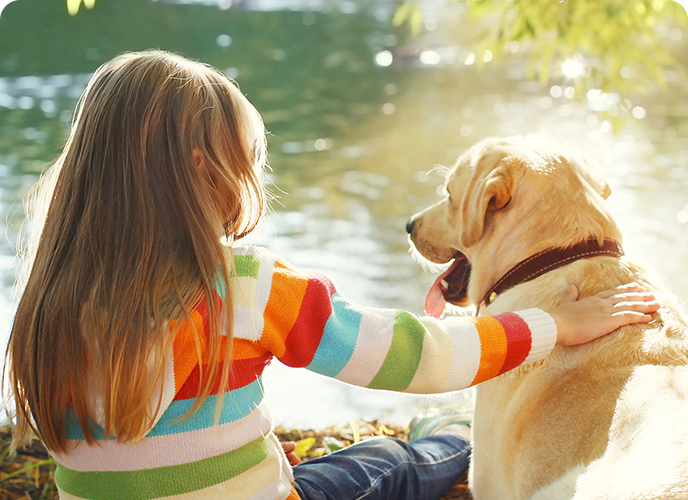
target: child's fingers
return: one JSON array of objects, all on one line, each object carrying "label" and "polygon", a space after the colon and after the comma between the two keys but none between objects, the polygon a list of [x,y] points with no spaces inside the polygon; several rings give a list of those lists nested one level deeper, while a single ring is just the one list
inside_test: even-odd
[{"label": "child's fingers", "polygon": [[623,303],[646,303],[655,301],[656,298],[653,292],[633,292],[627,293],[617,294],[613,295],[606,300],[612,301],[610,302],[615,305]]},{"label": "child's fingers", "polygon": [[606,299],[616,295],[634,292],[638,292],[640,289],[640,285],[634,282],[632,283],[624,284],[611,289],[606,290],[596,294],[596,297]]},{"label": "child's fingers", "polygon": [[632,283],[628,283],[617,286],[614,290],[618,293],[620,293],[638,291],[641,289],[640,285],[636,282],[630,282]]},{"label": "child's fingers", "polygon": [[659,302],[653,300],[651,301],[627,301],[616,303],[614,306],[615,311],[619,313],[627,312],[635,312],[647,314],[656,312],[660,306]]},{"label": "child's fingers", "polygon": [[282,447],[285,452],[285,453],[289,453],[293,452],[296,448],[296,442],[290,441],[286,441],[288,442],[281,442]]},{"label": "child's fingers", "polygon": [[652,320],[652,316],[649,314],[645,314],[641,312],[631,311],[622,311],[624,312],[614,313],[612,317],[618,327],[634,324],[644,323],[648,323]]},{"label": "child's fingers", "polygon": [[617,327],[620,327],[633,324],[647,323],[653,320],[652,314],[659,309],[660,305],[657,301],[646,302],[642,302],[620,302],[615,305],[611,317]]}]

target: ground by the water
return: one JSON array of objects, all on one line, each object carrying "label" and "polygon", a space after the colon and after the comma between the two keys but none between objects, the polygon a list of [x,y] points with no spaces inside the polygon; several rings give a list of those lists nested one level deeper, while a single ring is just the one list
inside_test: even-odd
[{"label": "ground by the water", "polygon": [[[0,498],[8,500],[57,500],[58,496],[53,479],[55,465],[45,448],[37,439],[32,444],[13,455],[9,454],[10,433],[8,428],[0,426]],[[408,430],[396,425],[376,422],[352,422],[348,427],[330,427],[320,430],[307,430],[276,428],[276,434],[281,441],[295,441],[297,445],[297,454],[304,461],[318,457],[372,436],[386,435],[406,440]],[[471,500],[464,476],[441,500]]]}]

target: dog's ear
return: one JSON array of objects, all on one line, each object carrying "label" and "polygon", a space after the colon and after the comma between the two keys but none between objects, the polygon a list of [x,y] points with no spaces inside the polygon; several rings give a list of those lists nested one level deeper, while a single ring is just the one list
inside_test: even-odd
[{"label": "dog's ear", "polygon": [[485,221],[489,214],[505,208],[511,200],[516,172],[523,170],[523,163],[513,156],[502,157],[498,165],[485,175],[481,175],[481,169],[477,167],[462,202],[461,211],[461,243],[465,248],[469,248],[477,242],[483,234]]}]

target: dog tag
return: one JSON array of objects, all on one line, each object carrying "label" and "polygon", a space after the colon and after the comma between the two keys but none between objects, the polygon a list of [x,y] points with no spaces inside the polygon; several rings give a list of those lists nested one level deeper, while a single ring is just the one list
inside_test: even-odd
[{"label": "dog tag", "polygon": [[497,294],[496,292],[492,292],[489,297],[489,301],[490,303],[495,302],[493,301],[497,298]]}]

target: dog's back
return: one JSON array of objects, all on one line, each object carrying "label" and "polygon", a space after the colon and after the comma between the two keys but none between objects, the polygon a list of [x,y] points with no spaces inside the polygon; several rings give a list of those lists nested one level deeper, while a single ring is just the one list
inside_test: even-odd
[{"label": "dog's back", "polygon": [[571,264],[503,294],[498,302],[487,310],[488,314],[527,307],[553,308],[565,283],[576,283],[584,297],[624,282],[637,281],[655,292],[663,306],[651,324],[625,327],[602,339],[574,348],[557,348],[542,363],[519,368],[478,387],[474,434],[475,444],[471,482],[476,500],[489,499],[625,499],[688,498],[688,325],[676,301],[646,270],[623,259],[598,257]]}]

